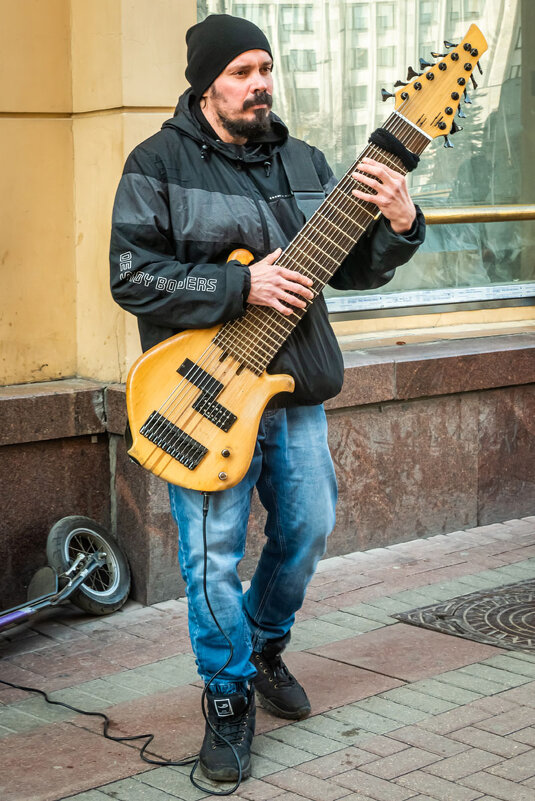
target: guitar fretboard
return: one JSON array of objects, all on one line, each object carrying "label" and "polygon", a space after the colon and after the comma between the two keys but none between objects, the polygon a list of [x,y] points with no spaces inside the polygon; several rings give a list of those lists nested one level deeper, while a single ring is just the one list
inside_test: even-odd
[{"label": "guitar fretboard", "polygon": [[[377,146],[369,144],[312,216],[290,243],[278,259],[277,264],[305,275],[314,281],[311,288],[316,298],[340,266],[361,236],[367,231],[381,214],[373,203],[355,198],[350,191],[355,188],[373,195],[372,189],[350,177],[364,157],[370,157],[404,175],[408,172],[399,158]],[[249,304],[243,316],[227,323],[221,328],[214,340],[226,353],[233,356],[249,369],[258,374],[263,372],[309,308],[312,300],[302,309],[295,309],[287,316],[270,307]],[[418,155],[424,150],[429,141],[428,137],[394,111],[382,126],[397,137],[410,151]]]}]

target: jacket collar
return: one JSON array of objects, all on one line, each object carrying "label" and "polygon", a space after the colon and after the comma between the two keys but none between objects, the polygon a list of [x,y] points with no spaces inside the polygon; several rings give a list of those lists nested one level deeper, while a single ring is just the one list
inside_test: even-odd
[{"label": "jacket collar", "polygon": [[272,124],[270,132],[263,139],[249,142],[244,145],[237,145],[221,141],[198,107],[197,99],[190,88],[179,99],[173,117],[162,124],[162,128],[173,128],[197,142],[202,150],[216,151],[232,160],[250,163],[263,162],[281,148],[288,138],[288,130],[282,121],[274,114],[270,114]]}]

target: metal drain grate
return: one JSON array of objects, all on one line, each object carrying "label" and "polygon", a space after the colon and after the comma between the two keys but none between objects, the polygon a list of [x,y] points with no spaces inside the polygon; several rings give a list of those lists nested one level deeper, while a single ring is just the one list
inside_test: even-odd
[{"label": "metal drain grate", "polygon": [[506,649],[535,652],[535,580],[530,580],[456,597],[451,600],[393,615],[397,619],[402,622]]}]

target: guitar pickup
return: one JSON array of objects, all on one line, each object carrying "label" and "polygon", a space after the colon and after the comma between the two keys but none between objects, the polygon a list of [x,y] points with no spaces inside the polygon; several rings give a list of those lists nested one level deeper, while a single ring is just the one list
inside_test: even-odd
[{"label": "guitar pickup", "polygon": [[201,394],[192,405],[192,408],[198,412],[224,432],[228,432],[237,419],[235,415],[211,397],[204,394]]},{"label": "guitar pickup", "polygon": [[198,365],[193,362],[189,359],[185,359],[181,366],[177,370],[177,372],[195,386],[201,390],[204,394],[213,398],[220,394],[224,387],[223,384]]}]

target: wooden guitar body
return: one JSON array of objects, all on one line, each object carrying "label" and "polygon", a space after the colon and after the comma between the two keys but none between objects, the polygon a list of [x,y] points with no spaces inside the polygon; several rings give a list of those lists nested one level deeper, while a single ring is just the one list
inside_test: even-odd
[{"label": "wooden guitar body", "polygon": [[[219,327],[179,334],[152,348],[133,365],[127,383],[127,407],[134,442],[128,454],[147,469],[171,483],[202,491],[216,491],[234,486],[244,477],[253,456],[260,418],[270,399],[277,393],[294,391],[294,379],[287,375],[268,375],[266,369],[308,309],[293,307],[288,315],[271,308],[248,304],[242,316]],[[351,193],[356,184],[352,176],[364,156],[369,156],[405,176],[410,166],[397,154],[383,148],[370,138],[370,143],[277,260],[277,264],[310,277],[312,291],[317,298],[362,235],[372,227],[379,215],[374,201],[358,200]],[[488,46],[480,30],[473,24],[460,44],[444,43],[449,52],[423,74],[411,70],[413,78],[395,93],[395,109],[382,126],[383,134],[390,134],[409,154],[420,155],[432,139],[460,130],[453,121],[468,80],[476,66]],[[247,264],[253,259],[251,253],[235,250],[229,258]],[[372,196],[375,191],[357,181],[359,188]]]},{"label": "wooden guitar body", "polygon": [[[127,385],[127,407],[133,442],[128,454],[147,469],[168,482],[192,489],[204,491],[216,491],[232,487],[242,479],[247,471],[253,455],[261,416],[269,400],[277,393],[294,391],[294,379],[287,375],[271,375],[264,371],[260,376],[242,366],[236,358],[224,355],[223,350],[212,343],[219,330],[219,326],[214,328],[181,333],[157,345],[142,355],[131,368]],[[154,413],[160,416],[152,420],[151,440],[139,432]],[[178,449],[179,458],[171,452]],[[181,373],[177,372],[186,363]]]}]

